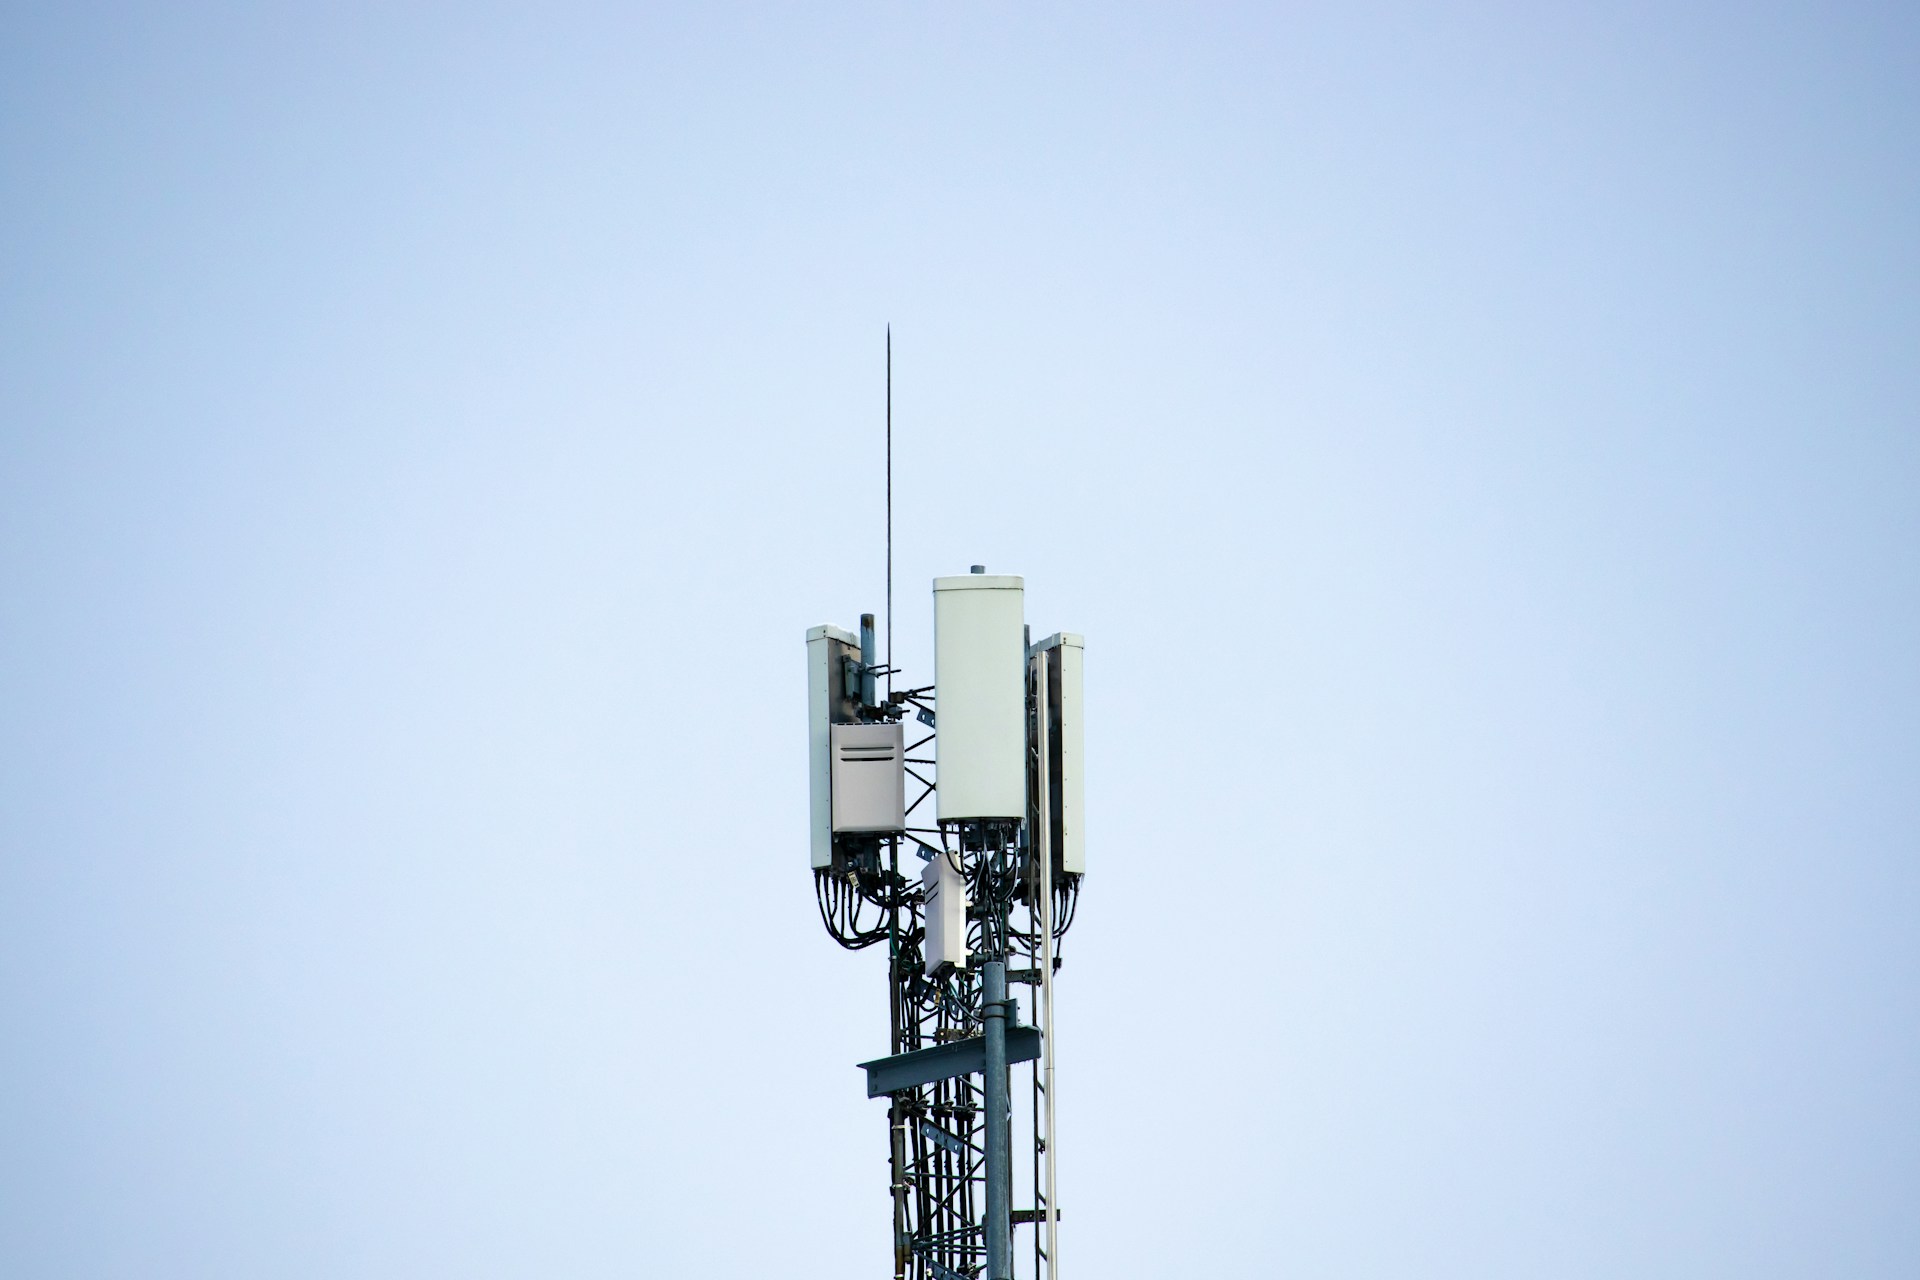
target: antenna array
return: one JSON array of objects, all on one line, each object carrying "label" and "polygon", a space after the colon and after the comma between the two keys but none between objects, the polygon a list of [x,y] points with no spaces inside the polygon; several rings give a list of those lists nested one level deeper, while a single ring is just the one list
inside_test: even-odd
[{"label": "antenna array", "polygon": [[[1080,636],[1063,633],[1029,645],[1023,615],[1024,583],[977,567],[969,575],[935,579],[935,683],[878,694],[878,680],[897,673],[876,660],[872,615],[863,615],[859,636],[827,625],[808,631],[812,835],[811,860],[820,915],[830,936],[850,950],[886,945],[890,1040],[887,1056],[864,1063],[869,1096],[887,1098],[895,1280],[1015,1280],[1014,1228],[1032,1227],[1033,1280],[1057,1280],[1052,995],[1060,942],[1072,924],[1084,871]],[[1026,1069],[1032,1157],[1015,1186],[1011,1074]],[[1030,989],[1041,1024],[1027,1025],[1011,988]]]}]

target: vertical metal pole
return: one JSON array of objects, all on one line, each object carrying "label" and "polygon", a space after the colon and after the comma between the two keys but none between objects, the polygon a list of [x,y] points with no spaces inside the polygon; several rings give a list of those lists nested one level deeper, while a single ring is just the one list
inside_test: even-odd
[{"label": "vertical metal pole", "polygon": [[897,1097],[890,1103],[892,1184],[891,1189],[894,1205],[894,1275],[897,1280],[903,1280],[909,1265],[910,1247],[906,1226],[907,1159],[906,1150],[906,1132],[908,1120],[901,1103]]},{"label": "vertical metal pole", "polygon": [[[891,335],[889,322],[886,332],[886,461],[885,469],[886,487],[886,664],[891,669],[892,569],[892,499],[891,476]],[[893,677],[890,669],[887,679],[887,694],[892,695]]]},{"label": "vertical metal pole", "polygon": [[1007,997],[1004,958],[984,963],[982,1005],[985,1047],[986,1161],[986,1218],[987,1280],[1011,1280],[1011,1203],[1010,1101],[1005,1036]]},{"label": "vertical metal pole", "polygon": [[863,667],[860,684],[860,699],[864,706],[874,706],[877,701],[877,692],[874,668],[878,665],[874,614],[862,614],[860,633],[861,660]]},{"label": "vertical metal pole", "polygon": [[[901,1098],[897,1094],[890,1099],[891,1189],[894,1205],[895,1280],[904,1280],[909,1258],[906,1222],[906,1117]],[[898,837],[888,840],[888,867],[892,905],[889,910],[889,955],[890,1053],[897,1054],[903,1051],[900,949],[899,939],[900,879],[898,872]]]},{"label": "vertical metal pole", "polygon": [[1040,862],[1041,946],[1039,995],[1042,1054],[1041,1066],[1044,1108],[1045,1200],[1044,1204],[1047,1280],[1057,1280],[1057,1219],[1055,1173],[1054,1037],[1052,1013],[1052,986],[1054,951],[1051,907],[1053,892],[1051,837],[1050,718],[1050,687],[1048,654],[1035,654],[1034,669],[1036,695],[1037,797],[1038,818],[1035,845]]}]

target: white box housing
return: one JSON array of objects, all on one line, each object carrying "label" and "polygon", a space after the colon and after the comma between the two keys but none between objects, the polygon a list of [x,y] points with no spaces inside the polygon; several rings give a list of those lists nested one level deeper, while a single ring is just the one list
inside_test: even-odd
[{"label": "white box housing", "polygon": [[806,631],[808,674],[810,833],[810,865],[817,870],[832,866],[831,768],[831,725],[853,719],[853,704],[845,686],[843,657],[859,654],[858,637],[837,627],[822,625]]},{"label": "white box housing", "polygon": [[1059,633],[1035,644],[1034,651],[1045,655],[1047,709],[1049,717],[1049,788],[1051,807],[1050,844],[1061,870],[1072,875],[1085,873],[1083,671],[1084,637],[1071,633]]},{"label": "white box housing", "polygon": [[905,829],[905,775],[903,729],[901,723],[882,724],[835,724],[830,727],[832,832],[837,833],[898,833]]},{"label": "white box housing", "polygon": [[933,974],[945,965],[964,968],[968,958],[967,911],[969,899],[965,877],[944,853],[936,856],[923,867],[925,937],[924,956],[927,973]]},{"label": "white box housing", "polygon": [[937,800],[939,822],[1024,818],[1027,804],[1026,781],[1025,646],[1022,579],[1018,576],[977,574],[934,579]]}]

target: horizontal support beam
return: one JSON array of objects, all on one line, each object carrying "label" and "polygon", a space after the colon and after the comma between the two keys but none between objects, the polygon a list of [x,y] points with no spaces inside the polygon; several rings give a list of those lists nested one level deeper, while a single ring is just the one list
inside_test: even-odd
[{"label": "horizontal support beam", "polygon": [[[976,1036],[859,1064],[867,1073],[867,1093],[871,1098],[953,1077],[984,1072],[985,1066],[985,1037]],[[1040,1054],[1040,1032],[1036,1026],[1013,1025],[1006,1029],[1007,1060],[1009,1064],[1034,1060]]]},{"label": "horizontal support beam", "polygon": [[[1019,983],[1031,985],[1038,985],[1041,980],[1041,969],[1037,968],[1010,968],[1005,972],[1008,983]],[[1062,963],[1057,957],[1053,965],[1057,973]]]}]

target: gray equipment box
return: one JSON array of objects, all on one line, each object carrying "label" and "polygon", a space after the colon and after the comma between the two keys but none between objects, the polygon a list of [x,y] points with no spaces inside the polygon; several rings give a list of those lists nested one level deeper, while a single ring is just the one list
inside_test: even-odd
[{"label": "gray equipment box", "polygon": [[904,738],[902,724],[835,724],[831,726],[832,829],[833,833],[890,834],[905,830]]}]

